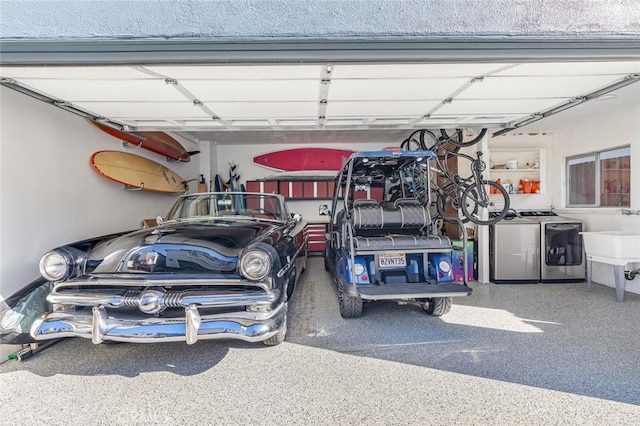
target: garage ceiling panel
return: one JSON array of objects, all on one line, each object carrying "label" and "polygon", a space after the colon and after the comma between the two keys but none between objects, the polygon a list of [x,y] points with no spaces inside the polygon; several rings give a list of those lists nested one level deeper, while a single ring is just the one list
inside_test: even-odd
[{"label": "garage ceiling panel", "polygon": [[283,119],[288,118],[316,118],[318,113],[318,102],[212,102],[206,102],[205,105],[217,114],[221,119],[275,119],[279,118]]},{"label": "garage ceiling panel", "polygon": [[362,119],[334,119],[328,118],[325,123],[325,126],[361,126],[365,124],[365,121]]},{"label": "garage ceiling panel", "polygon": [[[142,127],[146,130],[218,127],[237,129],[267,124],[281,129],[296,128],[322,129],[322,125],[372,129],[449,125],[506,125],[621,81],[627,75],[640,72],[640,60],[614,62],[532,63],[472,63],[296,64],[215,64],[65,67],[0,67],[0,76],[11,79],[2,83],[17,90],[52,103],[63,100],[62,108],[71,109],[75,106],[96,115]],[[220,121],[213,121],[210,116],[220,116]]]},{"label": "garage ceiling panel", "polygon": [[262,80],[275,79],[280,80],[303,79],[319,79],[322,71],[322,66],[318,65],[285,65],[263,66],[251,65],[239,66],[235,65],[223,66],[148,66],[144,68],[153,72],[172,78],[180,80],[213,80],[217,79],[226,80]]},{"label": "garage ceiling panel", "polygon": [[523,114],[485,114],[477,114],[465,115],[461,114],[455,115],[444,115],[434,114],[429,117],[422,120],[419,123],[427,125],[431,123],[475,124],[490,123],[506,123],[517,119],[523,116]]},{"label": "garage ceiling panel", "polygon": [[332,80],[341,79],[366,79],[389,78],[431,78],[464,77],[469,78],[484,75],[499,70],[511,64],[495,64],[497,63],[485,64],[480,63],[474,64],[467,64],[379,64],[349,65],[335,65],[332,74]]},{"label": "garage ceiling panel", "polygon": [[332,80],[329,91],[329,101],[337,100],[341,101],[348,100],[439,100],[447,97],[469,80],[463,78],[453,79],[442,79],[377,79],[355,80]]},{"label": "garage ceiling panel", "polygon": [[75,104],[98,115],[115,119],[132,119],[136,120],[151,119],[174,119],[203,118],[210,118],[201,108],[194,106],[192,102],[79,102]]},{"label": "garage ceiling panel", "polygon": [[514,67],[495,74],[501,76],[539,76],[584,75],[622,75],[640,72],[640,61],[630,61],[626,62],[579,62],[557,63],[538,63],[520,64]]},{"label": "garage ceiling panel", "polygon": [[500,100],[454,100],[452,103],[443,105],[438,111],[438,114],[455,115],[469,115],[473,114],[477,115],[496,114],[512,115],[517,114],[530,114],[556,106],[568,100],[569,99],[502,99]]},{"label": "garage ceiling panel", "polygon": [[505,99],[528,98],[569,98],[579,96],[590,92],[598,88],[603,87],[619,79],[619,77],[605,76],[543,76],[539,77],[487,77],[481,82],[474,83],[460,94],[459,99]]},{"label": "garage ceiling panel", "polygon": [[328,103],[327,110],[327,115],[329,118],[346,117],[387,117],[410,116],[421,116],[440,103],[436,101],[369,101],[365,102],[357,101],[334,101]]},{"label": "garage ceiling panel", "polygon": [[41,92],[62,100],[73,102],[97,101],[106,102],[122,101],[126,102],[131,101],[161,102],[166,101],[184,101],[188,99],[172,86],[168,85],[162,79],[138,80],[66,80],[44,79],[27,79],[22,81],[27,85]]},{"label": "garage ceiling panel", "polygon": [[289,81],[281,80],[181,80],[180,83],[200,100],[204,102],[215,101],[289,101],[319,101],[320,85],[319,80],[293,80]]},{"label": "garage ceiling panel", "polygon": [[83,80],[117,80],[140,79],[149,79],[150,76],[132,67],[124,66],[93,66],[89,67],[0,67],[0,76],[19,79],[23,78],[44,79]]}]

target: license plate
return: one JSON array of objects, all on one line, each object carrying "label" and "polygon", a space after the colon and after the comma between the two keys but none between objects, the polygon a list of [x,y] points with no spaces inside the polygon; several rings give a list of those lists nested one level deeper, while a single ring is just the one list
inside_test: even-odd
[{"label": "license plate", "polygon": [[378,264],[380,268],[402,268],[406,267],[406,258],[404,253],[381,253],[378,258]]}]

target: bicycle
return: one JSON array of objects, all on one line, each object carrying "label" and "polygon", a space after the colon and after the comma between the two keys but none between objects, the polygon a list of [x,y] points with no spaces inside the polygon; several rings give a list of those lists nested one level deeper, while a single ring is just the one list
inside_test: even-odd
[{"label": "bicycle", "polygon": [[479,129],[464,129],[458,128],[453,130],[447,129],[439,129],[440,136],[436,136],[436,134],[426,129],[420,129],[415,131],[406,139],[400,145],[403,150],[430,150],[436,153],[439,159],[443,159],[446,154],[459,152],[460,149],[472,146],[476,144],[483,138],[487,131],[487,128]]},{"label": "bicycle", "polygon": [[[495,182],[484,178],[482,173],[486,168],[486,164],[482,159],[482,152],[478,151],[475,158],[458,152],[450,154],[467,159],[471,162],[471,171],[472,175],[468,178],[463,178],[458,174],[451,174],[446,167],[442,169],[435,169],[436,173],[443,175],[450,181],[439,189],[437,206],[442,217],[448,221],[453,221],[453,218],[447,219],[445,212],[446,203],[450,203],[455,209],[462,211],[464,218],[479,225],[489,225],[494,224],[503,219],[507,214],[510,203],[509,195],[503,187]],[[492,212],[487,218],[482,217],[485,209]]]},{"label": "bicycle", "polygon": [[[401,148],[407,150],[430,150],[437,154],[437,167],[431,167],[432,171],[445,178],[448,182],[442,186],[432,181],[430,186],[432,191],[426,196],[422,195],[423,204],[428,205],[434,218],[441,217],[446,221],[453,222],[459,219],[447,215],[446,206],[449,202],[454,209],[463,213],[462,222],[471,221],[480,225],[489,225],[497,222],[506,216],[509,206],[509,196],[505,189],[494,181],[484,179],[482,173],[486,168],[486,164],[481,158],[483,153],[478,151],[475,158],[459,152],[461,148],[471,146],[479,142],[486,133],[487,129],[474,130],[468,129],[457,129],[453,130],[439,129],[440,136],[426,129],[420,129],[415,131],[401,143]],[[471,176],[463,177],[457,171],[453,173],[449,170],[448,163],[452,155],[470,161]],[[411,181],[429,179],[428,173],[420,172],[421,177],[415,177],[415,170]],[[482,217],[485,209],[493,210],[487,219]]]}]

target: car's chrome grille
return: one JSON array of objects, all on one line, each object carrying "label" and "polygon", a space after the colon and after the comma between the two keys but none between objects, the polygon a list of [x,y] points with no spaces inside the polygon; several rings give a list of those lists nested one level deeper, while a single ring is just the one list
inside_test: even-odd
[{"label": "car's chrome grille", "polygon": [[145,287],[133,286],[126,282],[116,285],[112,282],[107,285],[93,281],[87,284],[77,283],[71,286],[69,282],[57,285],[47,299],[50,303],[61,306],[89,307],[96,306],[103,306],[110,309],[130,309],[135,308],[149,314],[156,314],[168,308],[185,308],[191,305],[206,308],[240,307],[260,305],[268,305],[276,301],[280,294],[278,290],[271,290],[264,283],[238,283],[223,285],[212,285],[206,282],[202,285],[180,286],[169,285]]}]

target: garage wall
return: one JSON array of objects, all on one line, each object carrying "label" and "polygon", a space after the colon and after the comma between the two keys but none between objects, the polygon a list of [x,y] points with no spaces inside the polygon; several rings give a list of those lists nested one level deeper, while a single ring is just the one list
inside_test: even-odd
[{"label": "garage wall", "polygon": [[[279,173],[279,172],[259,166],[253,163],[252,158],[259,155],[275,151],[309,147],[319,145],[299,144],[248,144],[242,140],[242,134],[238,133],[238,144],[217,145],[217,171],[224,177],[228,174],[229,162],[235,162],[238,166],[238,171],[241,177],[240,182],[244,183],[248,180],[262,179]],[[322,143],[321,148],[348,149],[356,151],[376,150],[397,144],[396,139],[382,138],[378,140],[373,139],[366,143],[350,144],[346,141],[341,143]],[[326,220],[326,217],[318,216],[318,208],[320,204],[330,204],[329,200],[308,201],[290,201],[288,205],[291,211],[302,215],[305,220],[310,221]],[[335,176],[336,173],[329,172],[328,175]]]},{"label": "garage wall", "polygon": [[[613,230],[637,231],[640,227],[640,215],[624,216],[617,212],[615,208],[589,209],[566,209],[566,192],[565,161],[566,157],[625,145],[631,145],[631,180],[632,184],[631,209],[640,210],[640,120],[640,96],[637,102],[624,108],[613,109],[606,114],[592,116],[588,119],[582,119],[567,123],[554,131],[554,154],[549,168],[552,181],[561,183],[553,187],[553,205],[559,208],[557,212],[561,215],[583,220],[588,231]],[[594,263],[593,280],[613,287],[613,266]],[[627,290],[640,294],[640,278],[636,277],[633,281],[627,281]]]},{"label": "garage wall", "polygon": [[640,8],[636,0],[489,0],[406,0],[400,1],[378,0],[328,0],[313,2],[302,0],[241,0],[219,1],[185,0],[181,1],[161,0],[87,2],[83,0],[52,1],[42,0],[25,1],[5,0],[2,5],[1,33],[7,38],[59,39],[96,38],[171,38],[303,37],[404,36],[414,37],[440,35],[518,35],[537,36],[606,34],[621,35],[640,32]]},{"label": "garage wall", "polygon": [[[136,149],[124,149],[116,140],[91,126],[82,118],[0,86],[0,175],[2,202],[0,209],[0,299],[6,298],[38,276],[37,262],[46,250],[77,240],[140,227],[140,219],[165,215],[175,199],[174,195],[124,191],[122,186],[106,179],[94,171],[89,164],[90,155],[97,150],[125,150],[162,162],[159,156]],[[198,176],[198,160],[187,163],[170,163],[169,167],[185,178]]]}]

